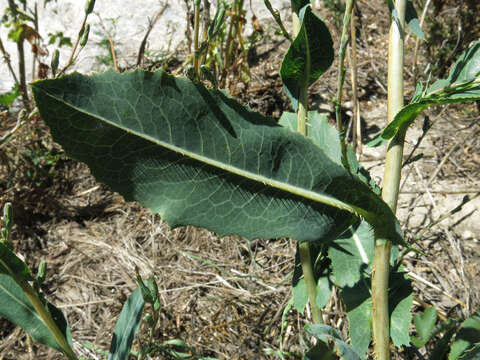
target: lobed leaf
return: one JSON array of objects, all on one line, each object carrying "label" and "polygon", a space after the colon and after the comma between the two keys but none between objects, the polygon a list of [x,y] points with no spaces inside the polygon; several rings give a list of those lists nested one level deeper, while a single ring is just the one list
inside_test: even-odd
[{"label": "lobed leaf", "polygon": [[34,96],[41,115],[50,127],[54,139],[63,146],[68,155],[87,163],[98,180],[104,182],[127,199],[139,201],[161,215],[173,227],[189,224],[204,227],[223,235],[236,234],[248,238],[292,237],[300,241],[312,241],[332,239],[347,228],[359,214],[369,221],[378,233],[397,242],[402,241],[401,229],[388,206],[364,184],[327,156],[322,149],[303,137],[279,126],[272,120],[243,107],[220,91],[207,89],[202,85],[183,78],[176,78],[161,71],[155,73],[138,70],[122,74],[111,71],[90,77],[74,74],[51,80],[38,81],[32,84]]},{"label": "lobed leaf", "polygon": [[333,43],[329,30],[324,23],[313,11],[311,5],[307,5],[300,9],[299,15],[301,23],[301,27],[297,36],[291,44],[284,58],[281,66],[280,73],[284,86],[286,92],[292,102],[293,109],[296,111],[298,104],[301,89],[305,86],[310,86],[316,80],[329,68],[333,61],[334,56]]},{"label": "lobed leaf", "polygon": [[122,360],[128,358],[135,335],[138,331],[144,306],[144,301],[140,287],[139,287],[133,292],[132,292],[123,306],[119,317],[115,326],[108,357],[108,360]]}]

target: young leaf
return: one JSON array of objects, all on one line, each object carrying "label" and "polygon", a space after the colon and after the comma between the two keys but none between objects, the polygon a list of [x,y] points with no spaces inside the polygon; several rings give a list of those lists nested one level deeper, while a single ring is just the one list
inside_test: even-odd
[{"label": "young leaf", "polygon": [[411,340],[414,345],[419,348],[423,347],[430,339],[433,333],[437,319],[437,310],[433,307],[429,307],[421,314],[414,314],[414,322],[415,326],[418,336],[412,338]]},{"label": "young leaf", "polygon": [[456,335],[449,354],[448,360],[454,360],[458,359],[463,353],[473,348],[476,343],[480,343],[480,313],[476,313],[470,317],[463,322],[460,329]]},{"label": "young leaf", "polygon": [[398,113],[390,124],[381,132],[381,137],[385,139],[390,139],[401,129],[405,129],[412,124],[415,119],[420,113],[431,105],[440,104],[446,104],[471,101],[480,100],[480,41],[477,41],[466,51],[458,58],[451,70],[447,79],[438,80],[425,90],[421,96],[416,93],[414,101],[403,108]]},{"label": "young leaf", "polygon": [[272,120],[243,107],[220,91],[207,89],[202,85],[183,78],[175,78],[162,71],[154,72],[137,71],[121,74],[112,71],[90,77],[74,74],[56,79],[37,81],[32,86],[36,102],[41,115],[50,127],[54,139],[61,144],[69,155],[87,163],[98,180],[106,183],[129,200],[137,200],[160,214],[173,227],[188,224],[204,227],[223,235],[236,234],[250,239],[261,237],[291,237],[301,241],[328,240],[342,232],[353,222],[353,214],[359,214],[372,224],[378,234],[397,242],[402,242],[401,229],[390,209],[376,194],[342,167],[329,159],[322,150],[305,138],[279,126]]},{"label": "young leaf", "polygon": [[420,26],[417,13],[411,0],[408,0],[406,6],[405,20],[407,24],[408,27],[412,33],[420,39],[426,41],[425,35],[424,34]]},{"label": "young leaf", "polygon": [[310,4],[302,8],[299,14],[301,25],[300,31],[295,39],[292,43],[283,60],[280,73],[284,85],[284,89],[292,102],[293,107],[296,112],[301,87],[306,83],[308,87],[316,80],[329,68],[333,61],[334,53],[332,39],[328,29],[324,23],[312,10]]},{"label": "young leaf", "polygon": [[120,360],[127,359],[135,336],[139,328],[144,305],[144,301],[140,287],[137,288],[128,298],[123,307],[114,329],[114,332],[110,348],[108,360]]},{"label": "young leaf", "polygon": [[[24,293],[22,289],[11,276],[0,272],[0,315],[6,318],[13,323],[19,326],[27,332],[32,338],[35,341],[59,351],[63,351],[62,347],[58,344],[53,335]],[[66,320],[61,312],[51,304],[47,303],[48,309],[55,323],[62,332],[70,345],[72,344],[71,334]]]}]

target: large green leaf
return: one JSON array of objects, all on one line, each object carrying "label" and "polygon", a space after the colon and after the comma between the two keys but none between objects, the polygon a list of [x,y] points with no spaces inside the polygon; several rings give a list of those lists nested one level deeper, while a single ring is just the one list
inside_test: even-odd
[{"label": "large green leaf", "polygon": [[312,10],[311,5],[306,5],[300,10],[299,15],[301,23],[300,31],[292,43],[283,60],[280,73],[284,86],[286,92],[292,102],[293,110],[297,109],[301,89],[305,86],[309,86],[323,74],[331,65],[334,57],[333,42],[328,29],[324,23]]},{"label": "large green leaf", "polygon": [[[31,336],[33,340],[62,352],[62,348],[58,344],[50,331],[31,303],[25,295],[22,289],[11,276],[0,272],[0,315],[6,318],[13,323],[21,327]],[[72,344],[71,334],[66,320],[61,311],[56,308],[51,304],[47,302],[48,309],[58,327],[62,332],[70,345]]]},{"label": "large green leaf", "polygon": [[390,139],[401,129],[405,129],[412,124],[415,119],[420,113],[431,105],[464,102],[476,100],[480,100],[480,41],[477,41],[459,57],[449,73],[447,79],[438,80],[421,93],[414,97],[412,102],[399,111],[392,122],[381,132],[381,137],[385,139]]},{"label": "large green leaf", "polygon": [[450,352],[447,360],[455,360],[459,358],[462,354],[471,349],[476,345],[474,344],[480,343],[480,313],[476,313],[470,317],[463,322],[459,331],[455,336],[455,340],[451,346]]},{"label": "large green leaf", "polygon": [[128,298],[123,307],[114,329],[113,337],[111,343],[108,360],[120,360],[127,359],[135,336],[138,331],[144,306],[144,301],[140,287],[137,288]]},{"label": "large green leaf", "polygon": [[402,242],[400,226],[388,206],[364,184],[326,156],[322,150],[307,139],[277,125],[274,121],[243,107],[220,91],[207,89],[202,85],[183,78],[176,78],[160,71],[154,73],[137,70],[122,74],[111,71],[91,77],[75,74],[55,79],[35,82],[32,86],[39,112],[50,127],[54,139],[63,146],[68,155],[88,164],[96,178],[120,193],[128,200],[137,200],[160,214],[172,227],[189,224],[208,228],[222,235],[235,234],[248,238],[288,236],[301,241],[329,240],[344,231],[353,221],[351,214],[361,215],[370,222],[379,236]]}]

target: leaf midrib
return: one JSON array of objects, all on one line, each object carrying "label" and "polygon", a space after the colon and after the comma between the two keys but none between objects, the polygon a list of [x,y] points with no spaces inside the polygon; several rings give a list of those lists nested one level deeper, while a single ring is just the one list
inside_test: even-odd
[{"label": "leaf midrib", "polygon": [[179,147],[167,142],[162,141],[144,133],[140,133],[122,125],[111,121],[97,114],[91,113],[64,100],[40,88],[39,90],[43,92],[48,96],[74,109],[79,112],[95,118],[112,126],[156,144],[176,153],[189,158],[222,170],[228,173],[234,174],[280,190],[288,192],[310,200],[331,206],[343,210],[347,211],[357,216],[360,215],[368,218],[374,215],[364,209],[354,205],[346,203],[327,194],[312,191],[280,181],[276,180],[257,174],[245,170],[216,160]]}]

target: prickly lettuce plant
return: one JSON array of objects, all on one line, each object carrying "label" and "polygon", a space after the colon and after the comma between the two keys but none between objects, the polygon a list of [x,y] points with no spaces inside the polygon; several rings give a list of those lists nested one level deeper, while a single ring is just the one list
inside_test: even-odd
[{"label": "prickly lettuce plant", "polygon": [[[389,359],[390,340],[398,347],[410,343],[412,288],[399,263],[397,245],[405,244],[400,226],[394,215],[398,194],[397,181],[385,180],[383,193],[357,161],[353,151],[345,144],[342,129],[336,131],[320,113],[307,111],[308,87],[329,68],[333,60],[333,43],[325,24],[312,10],[308,1],[296,0],[292,2],[294,35],[280,71],[296,113],[284,113],[279,123],[243,106],[220,90],[207,88],[199,82],[169,75],[163,71],[149,72],[138,70],[121,74],[112,71],[92,76],[73,74],[33,83],[32,88],[38,109],[51,130],[54,140],[61,144],[69,156],[88,164],[94,176],[130,200],[136,200],[158,213],[173,227],[190,224],[210,229],[220,235],[235,234],[251,239],[257,238],[292,237],[299,242],[293,285],[294,306],[302,312],[309,301],[314,323],[306,328],[306,332],[320,341],[304,356],[309,359],[342,357],[346,359],[365,358],[373,333],[376,359]],[[407,2],[400,0],[391,3],[393,42],[392,81],[400,87],[389,88],[395,100],[389,105],[391,121],[380,137],[390,140],[387,167],[398,170],[405,131],[419,113],[429,105],[480,99],[478,86],[480,57],[477,43],[458,60],[448,78],[423,87],[419,85],[411,103],[404,107],[398,96],[402,94],[403,35]],[[350,326],[349,343],[336,330],[322,323],[321,308],[326,305],[333,285],[338,286],[347,310]],[[140,282],[143,301],[156,303]],[[0,259],[13,259],[11,252],[3,252]],[[120,330],[114,337],[115,344],[121,344],[121,334]],[[8,279],[14,279],[12,272],[1,268]],[[137,292],[131,303],[142,304]],[[129,315],[139,320],[138,309]],[[407,17],[407,21],[413,28],[416,22]],[[127,336],[134,334],[138,328],[132,327]],[[149,325],[155,325],[154,317],[150,316]],[[388,169],[386,179],[393,176]]]}]

